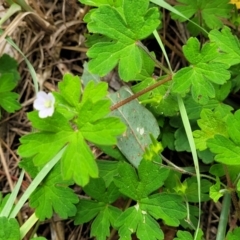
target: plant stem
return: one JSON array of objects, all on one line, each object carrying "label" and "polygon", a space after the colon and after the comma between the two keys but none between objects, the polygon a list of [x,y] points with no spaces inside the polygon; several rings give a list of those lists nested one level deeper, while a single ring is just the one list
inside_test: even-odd
[{"label": "plant stem", "polygon": [[222,209],[219,222],[217,235],[216,240],[223,240],[225,239],[226,229],[228,221],[229,212],[231,201],[231,194],[228,192],[226,192],[223,198]]},{"label": "plant stem", "polygon": [[145,47],[139,40],[136,44],[144,50],[147,54],[156,64],[156,65],[166,73],[170,75],[171,73],[171,71],[167,68],[160,62],[154,57],[153,57],[147,48],[148,47]]},{"label": "plant stem", "polygon": [[156,83],[150,86],[145,89],[142,90],[127,98],[117,103],[111,107],[111,111],[113,111],[126,104],[133,100],[150,91],[171,80],[172,80],[172,75],[170,75],[164,79],[163,80]]}]

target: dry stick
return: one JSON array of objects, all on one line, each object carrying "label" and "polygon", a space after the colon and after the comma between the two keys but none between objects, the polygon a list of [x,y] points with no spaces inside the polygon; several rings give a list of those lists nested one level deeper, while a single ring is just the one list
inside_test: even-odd
[{"label": "dry stick", "polygon": [[145,89],[144,89],[129,97],[117,103],[110,108],[111,111],[113,111],[126,104],[133,100],[150,91],[171,80],[172,80],[172,75],[171,75],[167,77],[161,81],[158,82],[150,86]]},{"label": "dry stick", "polygon": [[6,159],[5,158],[2,148],[1,143],[0,141],[0,157],[4,171],[6,174],[7,179],[11,190],[12,192],[14,188],[12,180],[10,175],[9,170]]}]

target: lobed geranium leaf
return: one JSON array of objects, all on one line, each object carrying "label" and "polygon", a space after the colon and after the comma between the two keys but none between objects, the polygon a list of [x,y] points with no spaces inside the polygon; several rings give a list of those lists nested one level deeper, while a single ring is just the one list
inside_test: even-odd
[{"label": "lobed geranium leaf", "polygon": [[[187,178],[184,182],[185,183],[187,187],[184,194],[187,200],[187,201],[192,202],[197,202],[199,201],[198,196],[198,190],[197,186],[198,186],[197,182],[196,177],[189,177],[191,178]],[[200,188],[201,194],[201,201],[207,201],[209,200],[209,196],[208,195],[209,189],[212,184],[208,180],[204,179],[202,179],[201,182],[201,190]]]},{"label": "lobed geranium leaf", "polygon": [[240,144],[240,110],[239,110],[235,112],[233,116],[233,114],[229,114],[227,118],[227,127],[228,133],[231,139],[239,146]]},{"label": "lobed geranium leaf", "polygon": [[12,219],[9,219],[5,217],[0,217],[0,240],[19,240],[21,239],[20,234],[20,228],[18,223],[16,219],[10,218]]},{"label": "lobed geranium leaf", "polygon": [[109,231],[110,226],[115,226],[115,222],[118,217],[121,213],[121,210],[117,208],[110,205],[112,203],[119,197],[119,192],[115,185],[112,183],[106,188],[103,178],[98,179],[91,179],[88,185],[84,187],[84,191],[95,200],[89,200],[81,199],[77,207],[77,213],[74,219],[74,224],[81,224],[89,221],[94,219],[91,227],[91,236],[94,236],[102,240],[106,239],[110,234],[110,229]]},{"label": "lobed geranium leaf", "polygon": [[[205,0],[198,1],[184,0],[178,0],[179,4],[175,6],[175,9],[181,12],[186,18],[190,18],[194,16],[194,15],[198,15],[200,14],[203,21],[204,25],[207,25],[210,29],[219,28],[223,26],[223,21],[222,23],[221,18],[229,18],[232,9],[232,5],[231,4],[230,5],[228,0],[215,0],[211,1]],[[181,21],[186,21],[186,19],[178,15],[172,13],[172,17]],[[217,9],[217,11],[214,10]]]},{"label": "lobed geranium leaf", "polygon": [[234,142],[227,138],[221,135],[214,135],[216,136],[212,139],[207,140],[207,146],[209,147],[210,151],[216,154],[215,158],[214,159],[218,162],[223,163],[227,165],[239,165],[240,161],[240,147],[234,143]]},{"label": "lobed geranium leaf", "polygon": [[102,76],[106,75],[109,72],[118,64],[119,74],[122,79],[126,81],[133,79],[136,75],[140,73],[142,68],[142,60],[141,53],[142,49],[137,45],[137,41],[145,38],[152,33],[152,32],[159,24],[159,12],[156,7],[148,9],[149,1],[141,0],[136,2],[132,1],[123,1],[122,4],[121,9],[108,5],[102,5],[97,9],[93,11],[87,16],[88,28],[90,32],[101,34],[108,37],[109,40],[100,41],[92,46],[89,50],[87,54],[91,59],[89,63],[89,70]]},{"label": "lobed geranium leaf", "polygon": [[142,210],[140,206],[136,205],[133,207],[128,208],[125,212],[120,215],[116,222],[116,226],[118,227],[118,232],[121,240],[122,239],[127,240],[131,240],[131,234],[136,232],[136,234],[139,239],[156,240],[160,240],[164,239],[164,237],[163,233],[158,224],[146,211]]},{"label": "lobed geranium leaf", "polygon": [[223,120],[224,116],[222,116],[221,112],[217,111],[218,110],[212,111],[209,109],[203,109],[200,115],[201,119],[197,120],[198,126],[202,129],[200,130],[195,130],[193,133],[194,139],[195,137],[196,148],[202,151],[206,149],[207,149],[207,140],[214,137],[216,134],[220,134],[224,136],[228,137],[227,125],[225,121]]},{"label": "lobed geranium leaf", "polygon": [[195,240],[193,239],[198,240],[202,240],[203,234],[203,232],[200,228],[198,231],[198,234],[196,238],[193,237],[190,232],[184,231],[179,230],[177,233],[177,238],[172,239],[175,240]]},{"label": "lobed geranium leaf", "polygon": [[219,178],[216,178],[216,184],[212,185],[210,188],[209,195],[211,199],[213,199],[214,202],[218,202],[219,198],[221,198],[223,196],[223,192],[220,192],[221,188],[220,187],[220,182]]},{"label": "lobed geranium leaf", "polygon": [[[239,110],[237,111],[233,114],[228,112],[228,113],[223,110],[221,113],[223,118],[226,123],[227,134],[222,134],[222,132],[219,133],[222,135],[217,135],[212,139],[207,140],[207,145],[210,149],[210,151],[216,154],[215,159],[217,161],[223,163],[227,165],[239,165],[240,154],[240,150],[239,143],[240,143],[239,130],[240,111]],[[225,112],[225,117],[224,115]]]},{"label": "lobed geranium leaf", "polygon": [[163,219],[166,224],[172,226],[178,226],[180,222],[180,219],[182,219],[187,216],[186,215],[186,210],[184,204],[183,204],[181,196],[180,196],[176,194],[160,193],[162,194],[156,194],[152,195],[147,198],[141,200],[140,203],[142,207],[142,209],[146,211],[156,219]]},{"label": "lobed geranium leaf", "polygon": [[[0,107],[1,107],[6,111],[10,113],[12,113],[21,108],[21,106],[18,100],[19,95],[17,93],[11,92],[17,85],[17,83],[20,78],[19,74],[17,70],[17,61],[6,54],[3,54],[0,58]],[[1,114],[0,112],[0,116],[1,118]]]},{"label": "lobed geranium leaf", "polygon": [[31,207],[35,208],[35,214],[40,220],[44,220],[46,218],[51,218],[53,214],[53,211],[58,214],[61,218],[65,219],[76,214],[76,209],[75,204],[78,203],[78,197],[74,193],[72,189],[68,188],[68,186],[71,182],[63,180],[61,175],[60,166],[58,163],[43,181],[41,185],[39,185],[30,197],[30,203],[29,201]]},{"label": "lobed geranium leaf", "polygon": [[240,227],[238,227],[233,230],[228,232],[226,238],[226,240],[238,240],[240,235]]},{"label": "lobed geranium leaf", "polygon": [[224,26],[222,30],[220,31],[215,29],[215,30],[210,31],[209,36],[211,42],[215,43],[220,50],[221,50],[221,54],[216,58],[216,61],[221,62],[230,66],[240,63],[240,44],[238,38],[232,34],[230,28]]},{"label": "lobed geranium leaf", "polygon": [[127,163],[119,163],[118,171],[118,175],[115,177],[114,181],[116,185],[119,189],[119,191],[126,195],[135,200],[139,200],[147,196],[154,191],[163,185],[164,180],[168,177],[169,170],[165,168],[162,168],[150,161],[142,160],[138,168],[138,176],[135,170],[132,166]]},{"label": "lobed geranium leaf", "polygon": [[13,58],[6,54],[3,54],[0,58],[0,73],[3,74],[9,74],[11,73],[14,80],[17,84],[17,82],[20,78],[20,76],[17,70],[18,65],[17,61]]},{"label": "lobed geranium leaf", "polygon": [[[98,177],[98,168],[91,150],[87,144],[86,140],[103,145],[112,145],[116,144],[116,137],[125,131],[125,125],[118,119],[114,117],[107,117],[110,111],[110,101],[106,99],[107,89],[107,83],[102,83],[96,84],[90,81],[81,95],[80,79],[69,74],[68,73],[60,84],[60,93],[54,94],[57,98],[57,102],[55,111],[52,117],[44,118],[39,118],[36,112],[31,112],[28,116],[33,126],[40,131],[24,136],[20,139],[21,145],[18,150],[19,155],[24,158],[32,158],[33,162],[36,166],[43,166],[53,157],[67,144],[66,150],[61,160],[61,168],[64,180],[73,180],[77,183],[82,186],[86,185],[89,181],[90,176],[94,178]],[[94,97],[90,100],[93,93]]]},{"label": "lobed geranium leaf", "polygon": [[121,6],[122,5],[122,1],[124,0],[78,0],[82,3],[86,5],[93,6],[97,7],[102,5],[109,4],[109,5],[117,7],[117,6]]},{"label": "lobed geranium leaf", "polygon": [[5,110],[10,113],[12,113],[21,108],[21,106],[17,99],[18,99],[19,96],[20,95],[14,92],[0,92],[0,106]]},{"label": "lobed geranium leaf", "polygon": [[212,83],[219,84],[219,85],[223,84],[230,78],[230,74],[227,70],[229,66],[223,63],[216,62],[216,57],[220,54],[218,51],[217,46],[211,45],[211,43],[206,43],[200,51],[200,45],[199,41],[195,38],[190,38],[187,43],[183,48],[184,54],[188,60],[192,64],[190,67],[186,67],[179,70],[173,77],[174,84],[173,85],[172,91],[181,95],[185,96],[188,91],[191,90],[192,98],[197,102],[201,104],[207,104],[210,98],[215,98],[215,91],[214,87]]},{"label": "lobed geranium leaf", "polygon": [[70,74],[65,74],[62,81],[58,84],[59,90],[61,95],[71,106],[75,106],[75,107],[79,104],[81,93],[81,84],[80,80],[78,76],[73,76]]}]

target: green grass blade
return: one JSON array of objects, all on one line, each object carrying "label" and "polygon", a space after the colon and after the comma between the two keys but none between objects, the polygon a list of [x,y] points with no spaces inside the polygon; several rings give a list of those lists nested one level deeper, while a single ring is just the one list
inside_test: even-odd
[{"label": "green grass blade", "polygon": [[24,54],[14,42],[10,37],[6,37],[6,41],[20,53],[24,59],[28,67],[28,68],[33,80],[35,92],[37,93],[38,91],[38,82],[36,73],[32,65]]},{"label": "green grass blade", "polygon": [[11,211],[14,204],[14,202],[16,199],[17,195],[19,192],[19,190],[21,186],[24,175],[24,171],[22,171],[20,175],[17,183],[13,190],[13,191],[10,196],[8,200],[5,205],[0,214],[0,217],[8,217]]},{"label": "green grass blade", "polygon": [[169,11],[174,13],[184,18],[189,21],[193,24],[200,28],[201,30],[207,34],[209,33],[206,30],[196,23],[192,21],[184,15],[169,4],[163,0],[150,0],[151,2],[156,4],[165,9],[169,10]]},{"label": "green grass blade", "polygon": [[199,164],[194,139],[193,137],[191,128],[184,103],[181,97],[179,95],[178,98],[178,103],[181,116],[186,133],[189,143],[191,151],[193,158],[196,174],[198,186],[198,192],[199,210],[199,215],[197,228],[195,234],[194,240],[198,239],[197,238],[198,233],[200,225],[201,206],[201,186],[200,175]]},{"label": "green grass blade", "polygon": [[20,229],[20,234],[22,240],[28,232],[38,220],[37,216],[36,216],[34,212],[29,219],[22,225]]},{"label": "green grass blade", "polygon": [[229,217],[229,213],[231,202],[231,194],[228,192],[227,191],[224,195],[223,200],[221,213],[219,222],[217,235],[216,240],[224,240],[225,238],[226,230],[228,222]]},{"label": "green grass blade", "polygon": [[160,46],[161,49],[163,53],[165,58],[168,65],[169,70],[172,72],[173,72],[171,66],[170,62],[167,55],[166,51],[161,39],[160,38],[158,33],[155,29],[153,33],[153,34],[157,41]]},{"label": "green grass blade", "polygon": [[45,177],[55,165],[60,159],[62,156],[66,148],[65,146],[50,162],[46,164],[34,179],[25,192],[20,199],[11,213],[10,218],[14,218],[20,210],[24,204],[29,198],[32,193],[42,181]]}]

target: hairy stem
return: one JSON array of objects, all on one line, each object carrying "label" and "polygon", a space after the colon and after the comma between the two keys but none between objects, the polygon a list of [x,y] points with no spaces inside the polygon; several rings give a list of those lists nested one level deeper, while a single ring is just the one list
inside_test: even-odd
[{"label": "hairy stem", "polygon": [[126,104],[133,100],[150,91],[171,80],[172,80],[172,75],[170,75],[164,79],[163,80],[156,83],[150,86],[145,89],[142,90],[127,98],[117,103],[111,107],[111,111],[113,111]]}]

